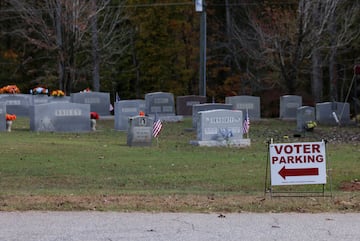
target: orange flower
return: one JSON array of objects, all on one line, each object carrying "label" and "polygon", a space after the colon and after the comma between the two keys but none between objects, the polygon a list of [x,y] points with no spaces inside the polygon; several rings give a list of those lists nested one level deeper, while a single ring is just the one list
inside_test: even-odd
[{"label": "orange flower", "polygon": [[51,92],[51,96],[59,96],[57,97],[62,96],[63,96],[66,94],[61,90],[54,90]]},{"label": "orange flower", "polygon": [[6,121],[12,121],[16,120],[16,115],[14,114],[6,114]]},{"label": "orange flower", "polygon": [[0,90],[0,94],[7,93],[13,94],[17,93],[21,93],[20,92],[19,88],[15,85],[9,85],[2,87]]}]

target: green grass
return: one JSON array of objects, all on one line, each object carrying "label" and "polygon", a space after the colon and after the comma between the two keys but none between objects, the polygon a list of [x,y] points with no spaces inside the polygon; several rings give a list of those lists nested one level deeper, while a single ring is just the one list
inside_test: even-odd
[{"label": "green grass", "polygon": [[[108,196],[114,197],[135,195],[148,198],[153,197],[185,196],[202,197],[217,196],[225,198],[238,196],[263,197],[267,160],[267,142],[271,138],[278,142],[320,141],[323,133],[329,132],[334,127],[319,127],[312,133],[307,133],[303,138],[292,138],[296,126],[295,122],[286,122],[274,119],[252,122],[250,133],[251,146],[247,148],[209,147],[199,147],[190,145],[188,141],[196,139],[196,133],[187,130],[191,125],[191,120],[187,119],[179,123],[165,123],[158,144],[154,139],[152,147],[130,147],[126,145],[126,132],[114,131],[113,120],[98,120],[97,132],[85,133],[60,133],[30,132],[27,118],[19,118],[14,122],[12,133],[0,132],[1,155],[0,160],[0,205],[3,199],[3,209],[25,210],[30,209],[58,209],[46,201],[37,204],[30,200],[28,204],[20,201],[31,199],[31,197],[72,197],[85,198]],[[357,192],[345,193],[340,190],[341,183],[360,178],[360,144],[355,142],[349,143],[335,143],[329,142],[327,146],[328,164],[331,171],[331,185],[333,193],[339,196],[350,195],[351,200],[359,198]],[[153,204],[146,205],[146,201],[136,206],[125,207],[116,202],[99,209],[121,210],[125,209],[136,210],[162,209]],[[285,187],[285,191],[310,190],[313,186],[297,187]],[[246,210],[268,211],[265,204],[257,208],[251,204]],[[182,206],[174,210],[198,210],[194,205]],[[346,130],[360,134],[359,126],[346,127]],[[64,205],[59,209],[82,209],[73,204]],[[351,207],[359,210],[359,205]],[[270,205],[271,209],[278,204]],[[232,206],[227,203],[223,205]]]}]

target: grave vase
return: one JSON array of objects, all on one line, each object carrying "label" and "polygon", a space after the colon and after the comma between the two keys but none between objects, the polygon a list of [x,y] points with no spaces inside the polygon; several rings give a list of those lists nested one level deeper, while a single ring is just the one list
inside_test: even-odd
[{"label": "grave vase", "polygon": [[91,128],[94,132],[96,129],[96,119],[91,119]]},{"label": "grave vase", "polygon": [[11,129],[13,121],[9,120],[7,120],[6,123],[6,130],[9,132],[11,132]]}]

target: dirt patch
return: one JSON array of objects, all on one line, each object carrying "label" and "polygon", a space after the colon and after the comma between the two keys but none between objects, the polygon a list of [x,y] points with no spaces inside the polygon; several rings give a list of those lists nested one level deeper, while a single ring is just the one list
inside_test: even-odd
[{"label": "dirt patch", "polygon": [[360,191],[360,181],[358,180],[352,180],[354,181],[346,182],[342,183],[340,187],[341,190],[344,191],[354,192],[355,191]]}]

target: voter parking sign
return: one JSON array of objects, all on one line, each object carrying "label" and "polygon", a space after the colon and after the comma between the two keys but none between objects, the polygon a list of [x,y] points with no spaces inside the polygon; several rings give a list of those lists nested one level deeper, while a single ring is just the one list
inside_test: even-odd
[{"label": "voter parking sign", "polygon": [[325,141],[320,142],[289,143],[269,144],[270,161],[271,181],[271,186],[282,185],[292,185],[315,184],[326,184],[326,154]]}]

